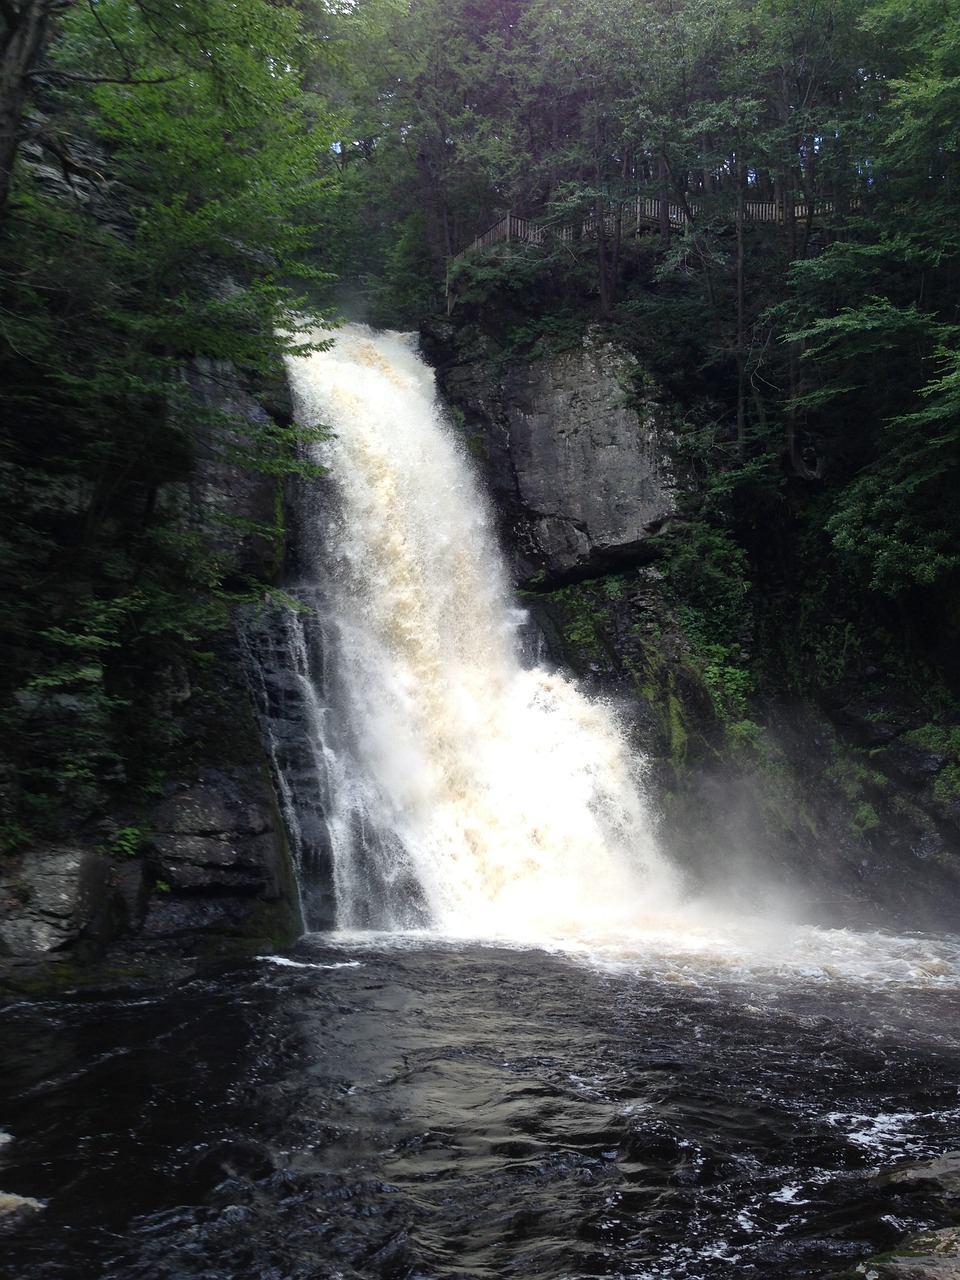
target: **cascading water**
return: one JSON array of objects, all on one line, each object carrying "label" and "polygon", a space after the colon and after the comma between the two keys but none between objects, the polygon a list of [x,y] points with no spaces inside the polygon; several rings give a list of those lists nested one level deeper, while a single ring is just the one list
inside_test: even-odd
[{"label": "cascading water", "polygon": [[658,853],[643,799],[641,771],[611,710],[587,699],[562,676],[520,661],[517,633],[522,616],[511,603],[486,508],[461,445],[437,402],[432,375],[406,337],[353,326],[341,330],[331,348],[289,360],[299,421],[329,426],[333,435],[313,448],[329,474],[300,515],[303,613],[283,609],[267,660],[259,663],[259,697],[300,876],[307,929],[404,932],[510,941],[585,950],[597,962],[689,978],[793,975],[954,983],[960,970],[960,955],[953,941],[792,925],[788,903],[750,919],[681,898],[678,876]]},{"label": "cascading water", "polygon": [[516,644],[517,612],[511,605],[486,510],[463,453],[436,402],[432,375],[403,336],[350,327],[339,334],[332,350],[290,361],[299,419],[328,424],[335,435],[318,448],[317,459],[329,467],[336,499],[316,516],[306,555],[328,634],[325,692],[336,726],[316,724],[316,769],[337,781],[327,789],[338,925],[342,927],[408,928],[425,924],[443,934],[524,939],[606,933],[613,927],[634,927],[673,896],[673,878],[655,849],[639,788],[636,764],[610,711],[585,699],[563,677],[521,664]]}]

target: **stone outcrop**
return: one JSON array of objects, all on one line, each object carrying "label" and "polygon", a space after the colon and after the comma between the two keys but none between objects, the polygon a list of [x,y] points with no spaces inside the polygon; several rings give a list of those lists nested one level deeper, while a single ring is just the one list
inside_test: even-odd
[{"label": "stone outcrop", "polygon": [[861,1262],[851,1271],[844,1272],[837,1280],[960,1280],[960,1227],[946,1226],[935,1231],[919,1231],[905,1239],[898,1250]]},{"label": "stone outcrop", "polygon": [[882,1265],[881,1280],[960,1280],[960,1228],[945,1228],[939,1230],[920,1233],[907,1241],[902,1252]]},{"label": "stone outcrop", "polygon": [[232,941],[247,939],[262,944],[270,939],[290,939],[300,931],[299,899],[284,835],[264,771],[239,764],[207,770],[200,777],[174,787],[152,813],[148,856],[152,888],[139,934],[139,946],[206,937],[206,949],[216,951]]},{"label": "stone outcrop", "polygon": [[877,1177],[877,1183],[887,1187],[894,1187],[903,1194],[920,1200],[927,1211],[933,1213],[944,1222],[960,1223],[960,1150],[947,1152],[935,1159],[903,1164],[882,1172]]},{"label": "stone outcrop", "polygon": [[103,854],[90,849],[59,846],[36,848],[5,869],[0,881],[0,953],[23,958],[36,959],[77,947],[82,941],[117,936],[127,924],[127,904],[123,891],[114,876],[111,860]]},{"label": "stone outcrop", "polygon": [[79,968],[109,955],[116,965],[129,964],[132,972],[189,971],[191,958],[226,956],[297,936],[301,929],[299,898],[284,834],[251,729],[245,745],[254,752],[254,765],[228,764],[191,780],[170,784],[169,794],[148,816],[151,825],[127,831],[136,837],[137,849],[123,850],[118,840],[85,847],[51,846],[36,848],[7,863],[0,881],[0,988],[62,980],[81,981]]},{"label": "stone outcrop", "polygon": [[169,797],[154,811],[152,844],[155,851],[158,876],[171,886],[186,892],[229,892],[276,897],[279,891],[275,839],[271,815],[236,793],[228,797],[222,785],[216,790],[208,785],[195,785]]},{"label": "stone outcrop", "polygon": [[465,431],[481,461],[503,522],[507,553],[515,557],[517,580],[560,583],[649,559],[648,541],[665,526],[675,511],[677,484],[672,456],[674,443],[665,411],[650,389],[641,390],[630,380],[635,368],[629,357],[610,342],[588,336],[579,349],[537,359],[496,364],[481,359],[441,363],[439,373],[443,394],[463,416]]},{"label": "stone outcrop", "polygon": [[897,1251],[872,1258],[860,1264],[851,1272],[844,1273],[838,1280],[960,1280],[960,1228],[953,1227],[921,1232],[907,1238]]}]

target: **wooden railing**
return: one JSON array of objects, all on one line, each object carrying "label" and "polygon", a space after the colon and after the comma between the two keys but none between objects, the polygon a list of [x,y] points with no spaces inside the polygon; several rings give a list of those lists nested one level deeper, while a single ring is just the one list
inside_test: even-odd
[{"label": "wooden railing", "polygon": [[[570,242],[579,237],[588,239],[596,235],[600,218],[596,215],[582,219],[578,225],[552,228],[509,213],[449,261],[456,262],[473,252],[506,242],[515,241],[537,244],[549,241]],[[637,198],[633,203],[623,205],[619,215],[605,214],[603,220],[606,229],[613,233],[618,215],[622,231],[631,234],[650,224],[659,226],[661,219],[661,200],[654,198]],[[786,224],[788,206],[781,202],[747,201],[744,206],[745,216],[753,222]],[[695,223],[703,210],[697,203],[686,205],[668,203],[667,208],[667,222],[672,229],[678,230]],[[836,201],[820,200],[812,204],[812,218],[828,216],[838,211]],[[795,221],[803,222],[811,218],[811,205],[806,202],[795,202],[791,208]],[[859,201],[853,200],[844,207],[849,210],[856,208]]]}]

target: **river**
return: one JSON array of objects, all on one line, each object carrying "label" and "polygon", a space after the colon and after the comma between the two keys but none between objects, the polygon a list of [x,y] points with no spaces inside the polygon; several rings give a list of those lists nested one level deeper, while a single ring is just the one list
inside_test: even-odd
[{"label": "river", "polygon": [[[931,973],[951,950],[943,941],[860,939],[863,949],[901,972],[745,972],[652,955],[642,962],[411,937],[338,938],[311,934],[288,955],[262,958],[157,994],[20,1003],[2,1013],[3,1118],[13,1140],[0,1147],[0,1186],[48,1203],[2,1243],[0,1273],[14,1280],[123,1280],[195,1277],[199,1280],[439,1280],[487,1277],[815,1277],[890,1245],[910,1229],[930,1223],[922,1202],[874,1181],[874,1171],[904,1159],[937,1155],[955,1143],[960,1121],[960,995],[954,980]],[[924,955],[927,972],[908,975],[903,954]]]}]

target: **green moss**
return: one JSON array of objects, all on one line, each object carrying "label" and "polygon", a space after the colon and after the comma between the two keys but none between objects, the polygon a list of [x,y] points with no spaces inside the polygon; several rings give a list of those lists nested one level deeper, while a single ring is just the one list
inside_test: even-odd
[{"label": "green moss", "polygon": [[889,782],[883,774],[863,763],[856,753],[835,743],[830,763],[825,774],[826,780],[840,791],[845,798],[852,802],[862,801],[887,788]]},{"label": "green moss", "polygon": [[550,615],[566,657],[574,669],[582,672],[591,667],[608,665],[608,636],[611,625],[609,613],[603,602],[598,598],[599,592],[589,584],[578,584],[549,593],[541,598]]},{"label": "green moss", "polygon": [[88,990],[110,986],[137,986],[152,977],[144,962],[81,964],[74,960],[60,957],[50,957],[27,965],[18,964],[5,967],[0,962],[0,996],[10,995],[40,999],[61,996],[76,990]]},{"label": "green moss", "polygon": [[948,804],[960,796],[960,763],[951,763],[944,768],[937,777],[934,783],[934,794],[939,803]]},{"label": "green moss", "polygon": [[863,803],[858,808],[847,824],[855,836],[862,837],[880,826],[880,818],[874,806],[870,803]]},{"label": "green moss", "polygon": [[927,750],[960,760],[960,724],[940,724],[931,722],[909,731],[904,735],[905,739]]},{"label": "green moss", "polygon": [[931,721],[911,730],[904,735],[904,739],[926,750],[946,758],[946,763],[935,779],[933,789],[936,800],[942,804],[949,804],[960,796],[960,724],[941,721]]},{"label": "green moss", "polygon": [[750,719],[743,719],[727,725],[727,735],[732,742],[748,748],[751,752],[760,755],[763,747],[763,731],[760,725]]},{"label": "green moss", "polygon": [[688,753],[689,737],[684,717],[682,703],[672,690],[667,696],[666,703],[666,717],[669,757],[672,763],[676,765],[682,764],[685,760]]}]

